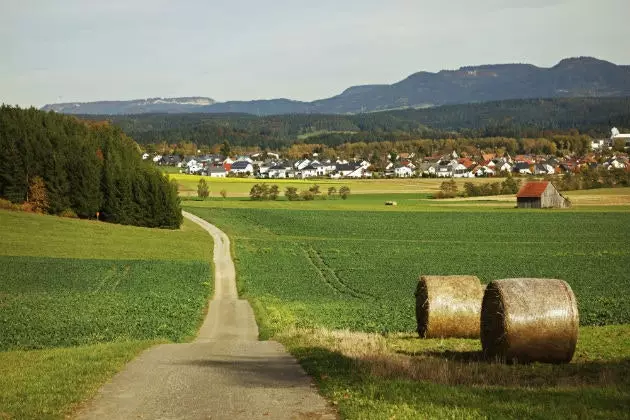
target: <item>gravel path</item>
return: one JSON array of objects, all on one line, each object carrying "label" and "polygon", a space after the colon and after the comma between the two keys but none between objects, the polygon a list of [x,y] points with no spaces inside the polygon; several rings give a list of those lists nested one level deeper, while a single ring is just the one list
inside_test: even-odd
[{"label": "gravel path", "polygon": [[257,341],[258,330],[252,309],[247,301],[238,299],[234,266],[230,253],[229,238],[219,229],[194,215],[184,212],[184,216],[208,230],[214,241],[215,295],[209,306],[208,313],[194,343],[158,345],[146,351],[130,363],[108,383],[102,387],[97,396],[76,417],[81,419],[336,419],[336,413],[317,392],[310,379],[295,360],[279,343],[272,341]]}]

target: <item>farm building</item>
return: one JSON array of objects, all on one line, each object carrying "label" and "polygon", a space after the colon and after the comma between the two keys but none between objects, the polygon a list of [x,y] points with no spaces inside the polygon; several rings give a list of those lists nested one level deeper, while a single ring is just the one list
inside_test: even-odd
[{"label": "farm building", "polygon": [[566,198],[562,196],[551,182],[547,181],[537,181],[535,182],[528,182],[521,188],[517,195],[517,207],[522,208],[565,208],[570,207],[570,203]]}]

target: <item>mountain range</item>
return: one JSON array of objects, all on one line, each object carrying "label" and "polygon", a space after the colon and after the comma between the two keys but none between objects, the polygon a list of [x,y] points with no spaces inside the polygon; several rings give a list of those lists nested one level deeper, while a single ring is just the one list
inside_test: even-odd
[{"label": "mountain range", "polygon": [[155,113],[245,113],[257,115],[296,114],[350,114],[398,109],[423,108],[451,104],[473,103],[508,99],[630,96],[630,65],[620,65],[590,57],[566,58],[548,69],[529,64],[505,64],[462,67],[456,70],[443,70],[436,73],[426,72],[415,73],[394,84],[352,86],[334,97],[308,102],[280,99],[218,102],[206,97],[155,98],[126,101],[105,101],[81,103],[63,103],[46,105],[41,109],[70,114],[94,114],[109,115]]}]

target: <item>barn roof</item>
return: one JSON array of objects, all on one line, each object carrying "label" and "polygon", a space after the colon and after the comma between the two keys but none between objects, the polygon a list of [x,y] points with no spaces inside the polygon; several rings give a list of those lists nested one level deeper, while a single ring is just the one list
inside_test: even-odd
[{"label": "barn roof", "polygon": [[547,187],[550,181],[536,181],[534,182],[529,182],[524,185],[519,191],[517,195],[518,198],[522,198],[541,197],[541,196]]}]

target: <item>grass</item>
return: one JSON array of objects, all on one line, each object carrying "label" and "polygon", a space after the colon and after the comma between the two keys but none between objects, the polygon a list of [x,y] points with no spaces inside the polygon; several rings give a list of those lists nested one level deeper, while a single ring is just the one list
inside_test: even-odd
[{"label": "grass", "polygon": [[606,327],[582,327],[576,355],[572,363],[565,365],[536,364],[530,365],[500,365],[479,361],[479,340],[453,339],[420,339],[410,335],[397,335],[385,337],[381,335],[319,329],[300,329],[286,331],[277,337],[298,357],[308,373],[314,377],[321,391],[338,409],[343,418],[390,418],[405,419],[428,418],[444,419],[461,418],[515,418],[570,418],[625,419],[630,407],[630,325]]},{"label": "grass", "polygon": [[[415,330],[414,293],[419,274],[475,274],[485,283],[494,279],[514,277],[536,277],[559,278],[568,281],[578,297],[581,323],[585,325],[630,323],[630,287],[626,267],[630,266],[630,248],[626,245],[630,231],[630,212],[598,212],[595,218],[591,212],[539,211],[521,211],[516,209],[470,210],[454,207],[449,211],[343,211],[188,207],[191,211],[223,228],[233,238],[240,290],[264,310],[275,313],[289,312],[299,325],[376,332],[410,332]],[[260,329],[275,332],[288,326],[268,315]]]},{"label": "grass", "polygon": [[141,228],[15,212],[0,211],[0,224],[3,228],[0,237],[0,265],[3,271],[0,288],[0,418],[60,418],[69,414],[79,404],[93,395],[100,386],[140,351],[157,342],[185,341],[194,336],[200,324],[211,290],[211,238],[199,227],[186,221],[181,230],[172,231]]},{"label": "grass", "polygon": [[[568,418],[625,419],[630,408],[630,325],[609,325],[630,323],[630,285],[627,274],[630,258],[627,238],[630,233],[630,209],[624,206],[576,205],[572,210],[523,211],[496,201],[443,202],[429,201],[418,194],[402,194],[395,198],[400,205],[393,209],[382,204],[392,196],[366,194],[344,201],[284,202],[262,203],[236,199],[184,202],[188,210],[216,224],[231,236],[240,292],[252,302],[262,336],[282,342],[315,380],[322,394],[336,406],[343,418],[371,419],[462,418]],[[423,340],[416,338],[413,294],[419,274],[475,274],[485,282],[499,278],[524,276],[562,278],[570,283],[578,298],[582,326],[575,357],[569,365],[496,365],[481,360],[479,340]],[[602,194],[619,197],[619,190]]]},{"label": "grass", "polygon": [[152,341],[132,341],[128,342],[98,344],[87,346],[26,351],[8,351],[0,352],[0,418],[43,419],[63,418],[69,415],[89,396],[95,394],[100,386],[110,378],[141,351],[156,343]]}]

